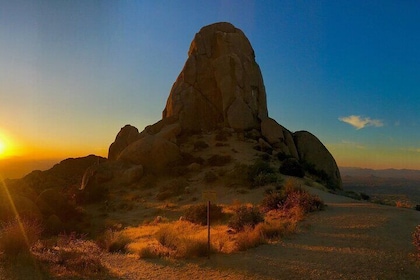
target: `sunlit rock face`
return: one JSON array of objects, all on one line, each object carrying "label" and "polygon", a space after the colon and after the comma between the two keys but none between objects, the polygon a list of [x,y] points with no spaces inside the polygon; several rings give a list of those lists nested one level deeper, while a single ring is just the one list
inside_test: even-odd
[{"label": "sunlit rock face", "polygon": [[172,88],[163,113],[163,118],[176,117],[184,130],[196,131],[209,130],[219,127],[230,127],[238,131],[242,131],[260,127],[260,122],[268,116],[267,109],[265,88],[259,66],[256,62],[253,48],[244,33],[229,23],[222,22],[203,27],[195,36],[190,46],[187,61]]}]

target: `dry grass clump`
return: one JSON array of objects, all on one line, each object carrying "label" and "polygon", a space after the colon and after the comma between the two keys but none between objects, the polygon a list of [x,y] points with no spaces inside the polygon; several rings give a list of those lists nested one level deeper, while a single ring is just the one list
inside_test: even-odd
[{"label": "dry grass clump", "polygon": [[297,222],[292,220],[265,220],[267,221],[262,224],[261,225],[261,233],[263,237],[266,241],[273,241],[278,240],[282,238],[287,237],[295,233],[297,226]]},{"label": "dry grass clump", "polygon": [[167,249],[167,255],[173,257],[177,258],[181,258],[202,257],[207,255],[207,241],[205,235],[200,234],[200,227],[189,222],[185,221],[180,221],[173,223],[164,225],[156,232],[155,236],[159,243]]},{"label": "dry grass clump", "polygon": [[242,251],[259,246],[260,245],[266,243],[264,238],[262,229],[263,225],[264,224],[259,224],[255,226],[245,226],[241,231],[236,234],[236,248],[238,251]]},{"label": "dry grass clump", "polygon": [[111,230],[112,229],[108,229],[98,238],[97,243],[99,247],[107,251],[112,253],[114,252],[123,253],[127,252],[128,245],[132,242],[131,241],[123,232]]},{"label": "dry grass clump", "polygon": [[[195,205],[192,205],[188,206],[184,212],[184,216],[187,221],[197,224],[202,225],[206,225],[207,223],[207,205],[205,204],[199,204]],[[210,207],[210,217],[212,222],[220,220],[223,216],[223,208],[220,206],[215,204],[211,204]]]},{"label": "dry grass clump", "polygon": [[395,206],[398,208],[407,208],[409,209],[414,207],[409,203],[410,202],[404,201],[399,200],[395,202]]},{"label": "dry grass clump", "polygon": [[54,240],[52,239],[37,243],[33,248],[33,253],[40,262],[49,269],[49,274],[54,275],[58,275],[64,279],[82,278],[83,279],[105,279],[104,277],[108,275],[106,268],[101,264],[100,255],[100,248],[92,241],[85,240],[83,236],[79,236],[73,233],[69,235],[60,235]]},{"label": "dry grass clump", "polygon": [[42,228],[39,222],[33,220],[21,219],[16,219],[11,221],[3,223],[0,227],[0,251],[9,256],[15,256],[22,253],[30,253],[30,249],[34,243],[38,240],[42,232]]}]

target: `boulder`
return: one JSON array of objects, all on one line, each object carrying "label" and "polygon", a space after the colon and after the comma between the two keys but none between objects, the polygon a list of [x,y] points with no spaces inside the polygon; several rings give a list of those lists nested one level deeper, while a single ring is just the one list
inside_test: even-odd
[{"label": "boulder", "polygon": [[170,163],[181,159],[181,154],[178,146],[172,142],[168,140],[158,136],[154,135],[150,135],[142,138],[133,143],[126,148],[122,151],[118,158],[119,161],[126,162],[131,164],[140,165],[147,169],[154,170],[161,170],[165,167]]},{"label": "boulder", "polygon": [[68,201],[64,194],[61,192],[59,188],[51,188],[43,191],[37,198],[36,203],[43,215],[47,216],[53,215],[57,215],[60,219],[64,220],[68,220],[70,218],[75,218],[71,216],[73,216],[76,212],[74,208]]},{"label": "boulder", "polygon": [[293,138],[292,133],[288,130],[279,124],[272,118],[265,118],[261,123],[261,132],[263,136],[268,142],[270,144],[279,151],[287,155],[290,155],[299,160],[299,155],[296,148]]},{"label": "boulder", "polygon": [[137,181],[142,177],[144,172],[143,167],[142,165],[135,165],[137,166],[133,166],[125,170],[122,175],[122,182],[128,185],[133,183]]},{"label": "boulder", "polygon": [[163,113],[163,118],[174,117],[178,119],[182,128],[191,131],[211,130],[221,126],[230,127],[240,131],[248,130],[254,128],[259,129],[259,122],[268,116],[265,89],[260,69],[255,60],[254,52],[249,41],[241,30],[237,29],[230,23],[222,22],[203,27],[195,36],[190,46],[187,61],[172,88]]},{"label": "boulder", "polygon": [[339,169],[334,158],[327,149],[321,142],[319,139],[312,134],[306,131],[298,131],[293,134],[294,139],[300,159],[314,166],[316,170],[324,171],[329,178],[329,183],[333,185],[327,187],[332,188],[341,189],[342,187],[342,182]]},{"label": "boulder", "polygon": [[117,135],[115,141],[110,145],[108,155],[108,159],[112,160],[116,160],[121,152],[129,145],[139,139],[140,134],[139,133],[137,128],[128,124],[123,127]]}]

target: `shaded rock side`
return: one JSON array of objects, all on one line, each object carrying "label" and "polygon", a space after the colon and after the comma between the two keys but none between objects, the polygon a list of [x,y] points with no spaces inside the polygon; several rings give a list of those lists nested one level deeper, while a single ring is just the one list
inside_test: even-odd
[{"label": "shaded rock side", "polygon": [[195,36],[191,44],[188,54],[188,58],[182,70],[172,88],[163,113],[163,118],[174,117],[178,119],[182,128],[191,131],[211,130],[221,126],[230,127],[240,131],[259,128],[261,120],[268,116],[267,109],[265,88],[259,66],[256,62],[254,52],[249,41],[241,30],[235,28],[232,24],[222,22],[203,27]]},{"label": "shaded rock side", "polygon": [[121,152],[117,159],[120,161],[130,163],[130,164],[141,165],[145,168],[153,171],[157,170],[161,170],[166,167],[169,163],[174,162],[181,159],[181,153],[179,148],[177,145],[170,141],[161,137],[153,135],[148,135],[138,140],[130,145]]},{"label": "shaded rock side", "polygon": [[300,159],[305,161],[310,164],[314,165],[314,167],[318,170],[324,171],[329,177],[332,186],[327,186],[330,188],[335,188],[342,189],[342,182],[339,169],[334,158],[327,149],[320,141],[319,139],[312,134],[306,131],[298,131],[293,134],[294,140]]},{"label": "shaded rock side", "polygon": [[128,146],[132,143],[139,139],[140,135],[138,129],[135,127],[127,124],[123,127],[117,135],[115,141],[110,145],[108,153],[108,159],[112,160],[116,160],[121,152]]}]

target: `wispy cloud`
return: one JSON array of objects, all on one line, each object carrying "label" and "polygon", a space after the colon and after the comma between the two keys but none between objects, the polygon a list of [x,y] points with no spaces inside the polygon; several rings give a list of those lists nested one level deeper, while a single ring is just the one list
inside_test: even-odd
[{"label": "wispy cloud", "polygon": [[364,118],[360,116],[352,115],[351,116],[345,117],[340,117],[339,120],[341,121],[349,124],[356,128],[357,130],[367,127],[365,126],[370,126],[381,127],[384,125],[382,121],[377,119],[372,119],[368,117]]},{"label": "wispy cloud", "polygon": [[410,147],[408,148],[401,148],[402,151],[413,153],[420,153],[420,148]]}]

